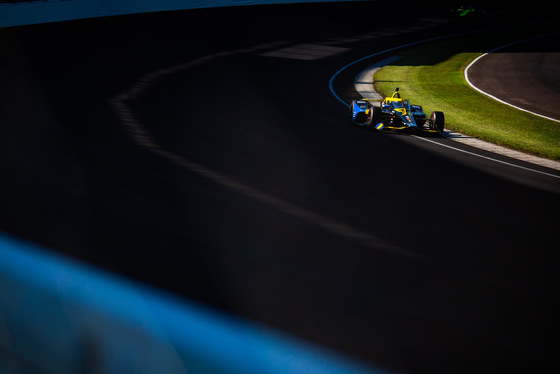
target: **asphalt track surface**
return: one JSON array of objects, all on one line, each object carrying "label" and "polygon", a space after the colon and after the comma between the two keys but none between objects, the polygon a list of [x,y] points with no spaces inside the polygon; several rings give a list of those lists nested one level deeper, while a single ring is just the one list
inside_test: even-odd
[{"label": "asphalt track surface", "polygon": [[530,40],[500,49],[486,55],[473,64],[469,70],[469,79],[474,86],[491,95],[510,104],[553,119],[560,120],[560,90],[560,34],[556,34]]},{"label": "asphalt track surface", "polygon": [[[558,223],[560,219],[560,173],[482,152],[483,158],[471,155],[480,151],[447,140],[371,133],[349,124],[347,109],[329,92],[328,81],[341,67],[366,55],[410,42],[484,25],[441,22],[435,19],[395,30],[393,23],[355,24],[345,11],[333,6],[318,13],[311,8],[273,8],[278,23],[271,21],[270,8],[204,11],[126,17],[1,30],[7,41],[2,72],[1,205],[0,228],[5,232],[90,263],[300,337],[380,367],[401,373],[538,372],[558,366]],[[332,86],[345,101],[355,98],[354,75],[376,61],[362,61],[341,73]],[[507,164],[541,170],[544,174]]]}]

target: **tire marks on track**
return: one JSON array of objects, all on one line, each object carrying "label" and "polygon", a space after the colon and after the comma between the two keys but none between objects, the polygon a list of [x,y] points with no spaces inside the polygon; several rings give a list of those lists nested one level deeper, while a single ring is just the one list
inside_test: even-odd
[{"label": "tire marks on track", "polygon": [[135,116],[128,103],[143,94],[157,80],[207,62],[240,53],[257,52],[262,49],[268,49],[272,45],[268,44],[262,46],[230,52],[222,52],[204,56],[190,62],[159,70],[144,75],[127,89],[111,99],[111,104],[120,121],[123,125],[132,141],[142,148],[187,170],[268,206],[279,212],[305,221],[334,234],[354,241],[362,245],[401,256],[418,257],[418,255],[400,248],[377,237],[325,216],[311,211],[259,190],[219,171],[207,167],[179,155],[162,146],[149,131]]}]

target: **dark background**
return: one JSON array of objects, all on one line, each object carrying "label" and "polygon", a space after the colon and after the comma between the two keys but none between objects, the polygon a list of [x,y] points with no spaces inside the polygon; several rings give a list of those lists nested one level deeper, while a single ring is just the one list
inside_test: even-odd
[{"label": "dark background", "polygon": [[[402,136],[379,136],[348,125],[347,109],[328,92],[329,78],[345,64],[376,51],[439,35],[540,19],[551,12],[536,9],[519,12],[494,8],[486,18],[448,22],[449,7],[436,3],[397,3],[402,12],[391,12],[396,3],[259,6],[136,15],[2,29],[0,105],[1,230],[55,251],[240,316],[263,323],[391,370],[414,373],[535,371],[557,365],[558,226],[558,182],[545,178],[546,190],[530,183],[533,174],[466,161],[428,149],[416,139]],[[114,98],[148,74],[225,52],[229,53],[164,76],[128,104],[137,119],[163,149],[245,187],[235,189],[135,143],[113,108]],[[274,42],[287,46],[324,43],[337,37],[354,38],[362,34],[407,26],[422,18],[444,20],[441,25],[377,39],[348,42],[344,53],[313,61],[263,57],[260,51],[279,49]],[[353,99],[352,78],[367,62],[348,71],[334,83],[347,101]],[[265,46],[258,52],[239,52],[255,45]]]}]

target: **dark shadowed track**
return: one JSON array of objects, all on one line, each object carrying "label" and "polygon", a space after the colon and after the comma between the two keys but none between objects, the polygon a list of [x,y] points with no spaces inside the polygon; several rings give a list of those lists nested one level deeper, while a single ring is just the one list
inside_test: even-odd
[{"label": "dark shadowed track", "polygon": [[[10,42],[3,70],[0,164],[1,230],[65,254],[296,335],[397,372],[419,373],[539,371],[557,363],[558,236],[560,179],[474,157],[410,137],[374,134],[348,124],[347,109],[328,91],[329,78],[344,65],[372,52],[473,26],[429,19],[392,35],[394,24],[356,24],[348,20],[352,9],[330,5],[318,13],[314,7],[259,7],[138,16],[1,30]],[[369,63],[365,60],[337,78],[334,87],[345,99],[354,99],[353,77]],[[419,13],[411,12],[411,25]]]}]

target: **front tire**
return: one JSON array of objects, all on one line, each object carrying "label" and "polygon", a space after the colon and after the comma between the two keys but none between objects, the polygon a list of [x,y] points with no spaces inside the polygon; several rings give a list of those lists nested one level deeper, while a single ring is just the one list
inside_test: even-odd
[{"label": "front tire", "polygon": [[432,125],[434,130],[436,130],[439,136],[443,136],[444,130],[445,121],[445,117],[443,112],[435,111],[431,113],[431,119]]},{"label": "front tire", "polygon": [[370,130],[374,130],[376,125],[381,122],[381,109],[377,107],[371,106],[370,107],[370,115],[368,116],[367,123],[367,129]]}]

